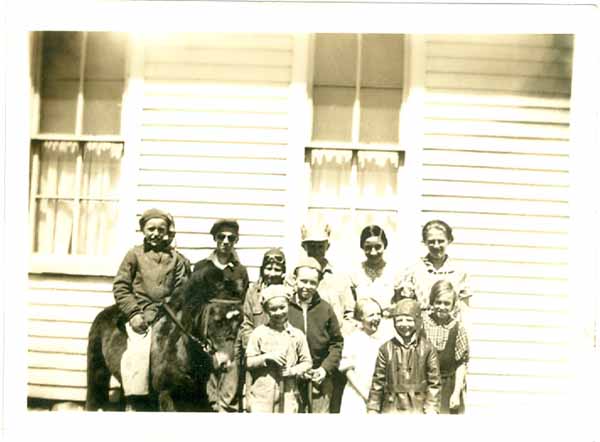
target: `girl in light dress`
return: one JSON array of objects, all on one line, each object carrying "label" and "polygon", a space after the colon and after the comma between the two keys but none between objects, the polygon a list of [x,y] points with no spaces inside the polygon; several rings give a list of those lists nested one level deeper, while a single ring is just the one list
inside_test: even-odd
[{"label": "girl in light dress", "polygon": [[385,340],[378,332],[382,317],[382,309],[378,302],[371,298],[361,298],[356,302],[354,317],[360,324],[356,331],[345,338],[339,370],[345,373],[347,380],[342,398],[340,414],[366,414],[367,410],[366,406],[377,355],[379,348]]}]

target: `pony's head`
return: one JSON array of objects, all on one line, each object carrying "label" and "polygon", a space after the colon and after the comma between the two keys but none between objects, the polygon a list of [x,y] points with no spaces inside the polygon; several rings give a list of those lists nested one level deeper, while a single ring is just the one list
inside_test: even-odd
[{"label": "pony's head", "polygon": [[196,322],[194,334],[209,342],[215,354],[213,358],[213,362],[216,368],[227,366],[233,361],[234,346],[238,331],[242,321],[242,313],[241,304],[234,301],[217,299],[211,301],[204,306],[203,311]]}]

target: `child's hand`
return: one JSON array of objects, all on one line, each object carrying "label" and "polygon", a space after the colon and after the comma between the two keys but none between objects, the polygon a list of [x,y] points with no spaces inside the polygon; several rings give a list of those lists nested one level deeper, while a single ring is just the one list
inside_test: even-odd
[{"label": "child's hand", "polygon": [[460,392],[456,392],[451,395],[449,401],[449,408],[452,409],[457,409],[460,405]]},{"label": "child's hand", "polygon": [[130,324],[135,333],[141,334],[145,334],[147,331],[148,326],[142,314],[135,314],[130,320]]},{"label": "child's hand", "polygon": [[213,365],[214,369],[218,370],[223,369],[227,369],[231,365],[231,361],[229,357],[225,352],[217,351],[213,356]]},{"label": "child's hand", "polygon": [[305,372],[301,374],[301,378],[305,380],[312,380],[314,369],[309,369],[305,371]]},{"label": "child's hand", "polygon": [[313,370],[312,377],[312,381],[317,384],[317,385],[322,383],[325,378],[327,374],[327,373],[325,369],[321,367],[317,368],[319,369]]},{"label": "child's hand", "polygon": [[286,362],[286,352],[284,351],[275,351],[266,354],[266,358],[267,362],[269,360],[281,367],[285,366]]},{"label": "child's hand", "polygon": [[298,374],[290,367],[285,367],[282,371],[282,376],[285,377],[294,377]]}]

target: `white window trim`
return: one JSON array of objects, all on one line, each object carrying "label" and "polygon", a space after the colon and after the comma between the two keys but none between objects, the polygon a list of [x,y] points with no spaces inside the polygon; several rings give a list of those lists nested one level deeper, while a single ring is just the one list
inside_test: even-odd
[{"label": "white window trim", "polygon": [[423,206],[422,201],[422,179],[423,175],[422,154],[425,114],[425,85],[427,48],[426,43],[426,36],[422,34],[405,34],[404,49],[404,72],[403,99],[400,111],[399,132],[399,143],[405,153],[404,164],[399,177],[398,197],[402,205],[411,209],[403,211],[401,222],[402,227],[397,232],[399,242],[402,246],[404,257],[415,257],[420,255],[422,248],[420,233],[420,212]]},{"label": "white window trim", "polygon": [[312,95],[311,91],[314,45],[313,36],[303,33],[294,35],[292,70],[292,76],[290,85],[289,110],[289,144],[287,166],[287,227],[285,237],[285,248],[288,262],[297,262],[301,242],[300,231],[306,209],[307,192],[304,183],[304,168],[305,148],[310,138],[312,115]]},{"label": "white window trim", "polygon": [[[136,230],[135,205],[136,160],[138,153],[138,146],[141,138],[139,129],[141,108],[140,104],[143,84],[143,46],[138,38],[129,34],[126,41],[125,60],[125,84],[122,101],[121,122],[121,135],[81,135],[82,112],[77,112],[78,120],[75,134],[39,133],[39,127],[41,98],[40,91],[42,34],[40,33],[33,49],[34,65],[36,70],[35,79],[36,84],[32,84],[32,131],[29,141],[42,140],[57,140],[123,142],[123,156],[121,160],[121,175],[118,193],[120,197],[119,206],[120,217],[117,226],[117,240],[113,254],[105,256],[43,254],[31,252],[36,225],[34,204],[37,193],[36,180],[31,181],[29,210],[30,234],[30,246],[29,273],[40,273],[95,276],[114,276],[126,251],[133,243]],[[39,158],[32,154],[31,177],[39,175]],[[81,93],[77,102],[79,107],[81,98]]]}]

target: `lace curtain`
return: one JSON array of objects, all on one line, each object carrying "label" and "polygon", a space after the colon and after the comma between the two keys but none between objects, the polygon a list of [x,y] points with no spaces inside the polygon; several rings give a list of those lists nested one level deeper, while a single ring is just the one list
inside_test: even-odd
[{"label": "lace curtain", "polygon": [[[369,224],[377,224],[384,228],[390,239],[394,237],[397,226],[397,212],[399,204],[397,200],[398,172],[400,161],[398,152],[338,150],[334,149],[312,149],[310,156],[311,177],[310,182],[309,222],[316,221],[329,224],[332,228],[330,254],[333,260],[340,263],[346,263],[360,258],[362,253],[359,248],[359,236],[362,229]],[[354,249],[355,255],[348,252]]]},{"label": "lace curtain", "polygon": [[[107,255],[114,244],[116,236],[116,225],[118,218],[118,189],[123,148],[122,143],[62,141],[44,141],[39,144],[39,168],[38,195],[36,207],[36,228],[33,251],[44,254],[60,254]],[[77,168],[78,161],[81,161],[80,172]]]}]

